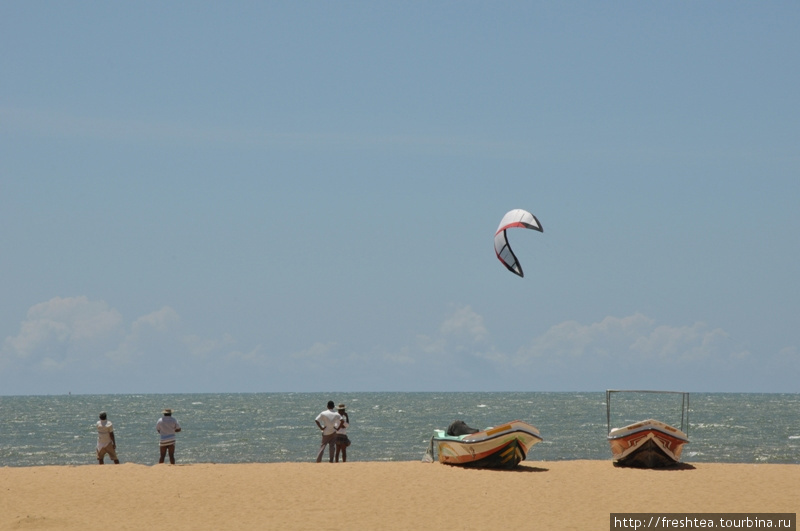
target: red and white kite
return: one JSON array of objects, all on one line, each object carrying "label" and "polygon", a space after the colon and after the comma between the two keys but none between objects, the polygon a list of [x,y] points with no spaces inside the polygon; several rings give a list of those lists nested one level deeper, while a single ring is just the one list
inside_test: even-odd
[{"label": "red and white kite", "polygon": [[526,228],[543,232],[541,225],[536,217],[529,212],[521,209],[515,209],[508,212],[504,215],[496,232],[494,238],[494,245],[496,254],[498,258],[508,270],[522,277],[524,276],[521,266],[509,245],[506,233],[507,229],[512,228]]}]

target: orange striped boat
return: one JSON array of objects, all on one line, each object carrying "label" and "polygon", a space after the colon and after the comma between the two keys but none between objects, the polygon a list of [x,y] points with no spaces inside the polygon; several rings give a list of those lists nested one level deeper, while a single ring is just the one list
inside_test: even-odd
[{"label": "orange striped boat", "polygon": [[531,447],[543,440],[535,426],[517,420],[507,423],[466,435],[447,435],[446,430],[434,430],[426,460],[433,461],[434,446],[438,457],[438,461],[445,464],[476,468],[489,468],[510,469],[516,467],[527,455]]},{"label": "orange striped boat", "polygon": [[[688,426],[688,393],[667,391],[607,391],[606,399],[608,424],[608,433],[607,437],[615,463],[619,465],[646,468],[657,468],[675,465],[680,462],[683,446],[690,441],[683,425]],[[620,428],[611,429],[611,395],[618,392],[631,393],[645,393],[676,394],[683,395],[681,414],[681,430],[658,420],[652,419],[643,420]]]},{"label": "orange striped boat", "polygon": [[688,436],[680,430],[654,419],[649,419],[623,427],[611,430],[608,435],[608,440],[610,444],[613,458],[618,464],[643,468],[656,468],[674,465],[680,461],[683,446],[689,442]]}]

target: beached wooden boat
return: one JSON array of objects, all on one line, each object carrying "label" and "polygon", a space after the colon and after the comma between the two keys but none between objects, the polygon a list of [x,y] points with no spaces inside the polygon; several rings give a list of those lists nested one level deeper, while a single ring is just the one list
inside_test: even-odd
[{"label": "beached wooden boat", "polygon": [[646,468],[656,468],[674,465],[679,462],[684,444],[689,442],[688,437],[685,433],[678,429],[654,419],[649,419],[620,428],[612,429],[607,436],[610,444],[613,458],[618,464]]},{"label": "beached wooden boat", "polygon": [[433,461],[434,447],[440,463],[475,468],[491,468],[510,469],[516,467],[527,455],[532,446],[542,441],[538,429],[522,421],[516,420],[498,426],[465,434],[448,434],[448,430],[435,430],[428,452],[428,460]]},{"label": "beached wooden boat", "polygon": [[[608,431],[607,439],[610,445],[613,458],[618,465],[645,468],[657,468],[675,465],[680,462],[683,446],[690,441],[685,430],[688,425],[688,393],[679,392],[659,391],[607,391],[606,401],[607,405]],[[620,392],[639,393],[678,394],[683,396],[681,414],[681,429],[677,428],[655,419],[649,419],[633,423],[620,428],[611,428],[611,394]]]}]

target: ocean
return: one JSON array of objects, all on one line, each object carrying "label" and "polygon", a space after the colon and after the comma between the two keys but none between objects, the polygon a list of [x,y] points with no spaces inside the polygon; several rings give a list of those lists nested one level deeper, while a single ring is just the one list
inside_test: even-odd
[{"label": "ocean", "polygon": [[[321,435],[313,420],[329,400],[346,403],[350,417],[348,461],[421,461],[435,428],[443,428],[458,418],[479,429],[518,419],[537,426],[544,440],[529,451],[528,461],[611,460],[606,435],[608,430],[605,392],[521,393],[334,393],[0,396],[0,466],[82,465],[95,463],[96,423],[99,411],[106,411],[115,428],[120,460],[124,463],[155,464],[158,458],[158,442],[155,425],[163,408],[170,407],[184,429],[178,436],[176,455],[179,464],[197,463],[314,462]],[[687,431],[691,442],[685,447],[682,460],[688,463],[728,462],[800,464],[800,394],[743,394],[691,393]],[[654,417],[677,427],[681,425],[681,401],[670,395],[634,395],[624,400],[612,398],[612,428]]]}]

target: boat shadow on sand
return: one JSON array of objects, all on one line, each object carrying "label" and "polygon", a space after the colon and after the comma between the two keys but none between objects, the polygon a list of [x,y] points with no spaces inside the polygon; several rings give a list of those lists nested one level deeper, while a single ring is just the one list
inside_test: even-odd
[{"label": "boat shadow on sand", "polygon": [[528,466],[519,466],[518,466],[511,470],[511,472],[526,473],[533,473],[548,472],[550,469],[540,467]]},{"label": "boat shadow on sand", "polygon": [[669,466],[655,467],[639,467],[622,464],[613,461],[614,468],[648,471],[681,471],[694,470],[697,468],[693,465],[688,463],[682,463],[680,462]]},{"label": "boat shadow on sand", "polygon": [[[473,470],[478,470],[491,472],[506,473],[537,473],[548,472],[550,469],[540,467],[525,465],[518,465],[514,467],[509,469],[494,468],[488,467],[472,467]],[[462,466],[457,468],[463,468]]]}]

